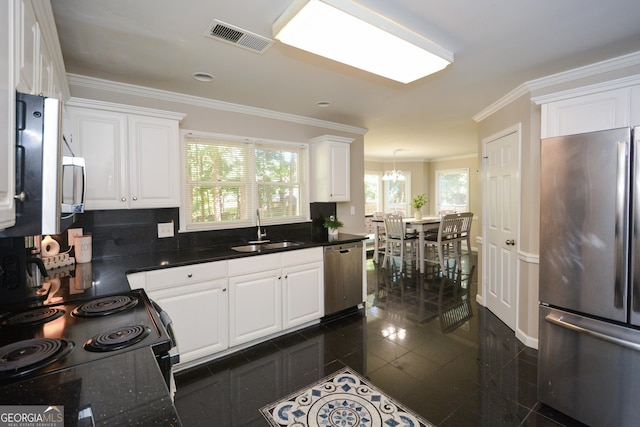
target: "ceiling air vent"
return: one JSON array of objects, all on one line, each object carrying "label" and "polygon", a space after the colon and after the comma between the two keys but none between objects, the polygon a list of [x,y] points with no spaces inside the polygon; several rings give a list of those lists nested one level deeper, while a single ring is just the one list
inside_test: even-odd
[{"label": "ceiling air vent", "polygon": [[274,44],[274,40],[255,34],[235,26],[223,22],[218,20],[214,19],[205,34],[208,37],[229,43],[261,54],[265,52]]}]

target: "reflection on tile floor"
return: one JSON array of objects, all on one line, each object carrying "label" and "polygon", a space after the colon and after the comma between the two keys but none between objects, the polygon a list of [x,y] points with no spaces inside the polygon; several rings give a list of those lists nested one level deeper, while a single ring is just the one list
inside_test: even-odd
[{"label": "reflection on tile floor", "polygon": [[340,314],[308,328],[266,342],[178,374],[176,380],[178,386],[175,403],[184,426],[268,426],[259,411],[261,407],[347,366],[369,379],[375,386],[438,426],[577,426],[581,424],[538,402],[536,397],[537,351],[524,346],[498,318],[475,302],[477,282],[474,258],[463,257],[461,272],[454,269],[444,280],[432,266],[422,275],[409,265],[401,275],[396,268],[383,268],[367,259],[368,300],[365,308]]}]

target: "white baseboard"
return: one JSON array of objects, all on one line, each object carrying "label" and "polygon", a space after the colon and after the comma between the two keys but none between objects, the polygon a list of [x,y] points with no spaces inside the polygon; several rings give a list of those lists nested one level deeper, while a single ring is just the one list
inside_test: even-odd
[{"label": "white baseboard", "polygon": [[522,342],[526,346],[531,348],[538,349],[538,338],[536,338],[526,335],[524,332],[520,330],[516,330],[516,338]]}]

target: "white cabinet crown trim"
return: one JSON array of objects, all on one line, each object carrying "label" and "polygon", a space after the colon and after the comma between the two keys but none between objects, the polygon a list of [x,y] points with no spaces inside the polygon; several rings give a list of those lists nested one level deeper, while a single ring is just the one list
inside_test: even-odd
[{"label": "white cabinet crown trim", "polygon": [[[513,90],[472,117],[478,123],[490,116],[520,97],[528,93],[550,87],[560,84],[573,82],[579,79],[603,74],[604,73],[627,68],[640,64],[640,51],[625,55],[566,71],[529,81],[523,83]],[[543,100],[535,103],[545,103],[550,102],[549,100]]]},{"label": "white cabinet crown trim", "polygon": [[185,113],[154,109],[123,104],[113,103],[95,100],[71,97],[66,104],[68,106],[94,109],[98,110],[118,112],[122,113],[139,115],[169,119],[181,121],[186,115]]},{"label": "white cabinet crown trim", "polygon": [[593,94],[597,93],[606,92],[618,89],[627,88],[631,86],[640,85],[640,74],[635,75],[613,80],[557,92],[530,98],[535,104],[540,105]]},{"label": "white cabinet crown trim", "polygon": [[354,138],[344,137],[332,135],[321,135],[323,136],[316,137],[309,140],[310,143],[320,143],[329,141],[334,142],[338,142],[351,144],[354,140]]}]

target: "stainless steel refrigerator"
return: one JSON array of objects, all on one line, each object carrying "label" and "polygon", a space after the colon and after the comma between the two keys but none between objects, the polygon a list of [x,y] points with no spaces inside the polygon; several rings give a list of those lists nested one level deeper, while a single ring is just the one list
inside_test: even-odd
[{"label": "stainless steel refrigerator", "polygon": [[624,128],[541,140],[541,184],[539,292],[540,305],[539,332],[538,395],[540,401],[584,423],[594,426],[640,426],[640,158],[639,153],[640,128]]}]

